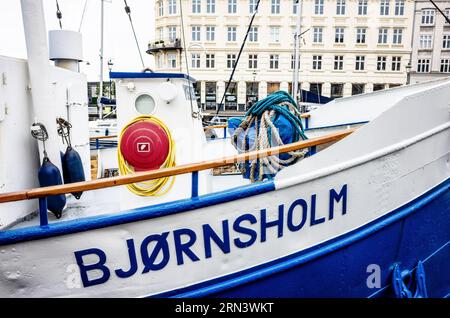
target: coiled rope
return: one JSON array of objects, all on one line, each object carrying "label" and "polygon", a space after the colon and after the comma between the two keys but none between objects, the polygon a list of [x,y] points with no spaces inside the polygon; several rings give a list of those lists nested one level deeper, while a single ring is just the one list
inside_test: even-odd
[{"label": "coiled rope", "polygon": [[[121,152],[121,143],[122,137],[127,128],[140,121],[151,122],[160,126],[165,132],[169,140],[169,151],[165,162],[159,167],[160,169],[174,167],[176,164],[175,147],[175,143],[167,126],[162,121],[155,117],[147,115],[141,115],[130,122],[122,129],[118,143],[118,156],[119,170],[121,175],[126,175],[135,173],[134,168],[127,163]],[[135,194],[141,196],[155,196],[157,197],[162,196],[168,193],[174,185],[175,177],[167,177],[163,178],[157,179],[144,182],[131,184],[127,186],[130,191]]]},{"label": "coiled rope", "polygon": [[[304,132],[303,125],[301,119],[301,114],[296,103],[290,95],[283,91],[279,91],[270,95],[266,98],[255,103],[247,112],[243,121],[235,131],[231,140],[233,145],[240,153],[244,152],[267,149],[272,147],[284,145],[278,129],[273,122],[281,115],[291,124],[294,129],[294,133],[292,142],[308,139]],[[298,160],[306,155],[307,150],[301,149],[284,154],[287,159],[282,159],[277,155],[258,159],[251,161],[250,166],[250,179],[252,183],[263,180],[265,175],[274,175],[283,168],[294,163]],[[247,145],[248,136],[251,129],[255,129],[255,142],[251,145]],[[247,161],[243,166],[242,173],[245,174],[246,170],[245,166],[249,164]],[[239,135],[243,136],[241,146],[238,140]]]}]

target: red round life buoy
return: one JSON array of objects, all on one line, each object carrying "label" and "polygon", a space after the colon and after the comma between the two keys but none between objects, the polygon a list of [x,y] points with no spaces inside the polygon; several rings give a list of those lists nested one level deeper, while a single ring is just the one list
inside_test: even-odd
[{"label": "red round life buoy", "polygon": [[145,121],[139,121],[128,126],[124,132],[121,141],[120,150],[125,160],[133,167],[135,171],[146,171],[158,169],[162,166],[168,157],[170,145],[169,142],[169,138],[163,128],[156,123]]}]

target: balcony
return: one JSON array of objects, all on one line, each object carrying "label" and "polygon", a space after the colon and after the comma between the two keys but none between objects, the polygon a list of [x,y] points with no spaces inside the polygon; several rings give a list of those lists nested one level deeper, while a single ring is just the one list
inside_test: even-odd
[{"label": "balcony", "polygon": [[182,48],[180,39],[176,38],[177,39],[171,39],[159,40],[151,42],[148,44],[148,48],[147,53],[149,54],[153,54],[160,51],[175,50],[181,50]]}]

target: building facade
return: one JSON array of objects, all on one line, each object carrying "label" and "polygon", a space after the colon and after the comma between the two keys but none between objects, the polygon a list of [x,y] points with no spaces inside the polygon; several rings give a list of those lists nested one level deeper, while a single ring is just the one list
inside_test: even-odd
[{"label": "building facade", "polygon": [[[415,0],[415,6],[412,53],[412,63],[410,73],[410,83],[421,82],[438,78],[450,76],[450,25],[439,11],[434,7],[430,1],[420,0]],[[450,0],[433,0],[436,4],[447,17],[450,17]]]},{"label": "building facade", "polygon": [[[337,98],[406,84],[406,66],[410,61],[414,0],[304,0],[300,2],[302,12],[300,62],[300,72],[299,79],[301,88],[328,97]],[[185,46],[190,74],[198,80],[196,92],[204,110],[214,111],[221,101],[241,45],[258,0],[184,0],[180,9],[178,0],[156,0],[156,39],[149,44],[149,53],[154,55],[157,72],[186,72]],[[249,102],[266,97],[270,93],[281,89],[291,92],[294,66],[294,35],[296,27],[298,5],[295,0],[262,0],[231,84],[226,95],[224,111],[244,111]],[[180,10],[183,12],[185,42],[184,46]]]}]

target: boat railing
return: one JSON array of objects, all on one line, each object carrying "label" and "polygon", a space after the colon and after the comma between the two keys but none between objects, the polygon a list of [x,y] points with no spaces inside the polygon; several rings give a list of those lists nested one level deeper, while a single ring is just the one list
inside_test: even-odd
[{"label": "boat railing", "polygon": [[[100,136],[90,137],[89,139],[92,147],[92,143],[96,142],[95,143],[95,150],[99,150],[101,147],[101,140],[107,140],[116,139],[119,137],[116,135],[110,135],[106,136]],[[91,149],[92,151],[92,148]]]},{"label": "boat railing", "polygon": [[[353,128],[344,130],[331,134],[307,140],[300,141],[286,145],[255,151],[240,154],[217,159],[156,170],[115,177],[106,179],[101,179],[62,185],[39,188],[15,192],[0,194],[0,203],[7,203],[35,199],[39,199],[39,204],[40,226],[48,226],[47,205],[47,197],[54,195],[68,194],[75,192],[83,192],[120,186],[152,180],[167,177],[191,173],[192,175],[192,198],[198,197],[198,175],[199,171],[207,170],[267,157],[302,149],[310,148],[310,153],[314,154],[317,146],[338,141],[353,133],[357,129]],[[92,137],[97,139],[104,138],[111,138],[114,136],[105,136],[101,137]]]}]

